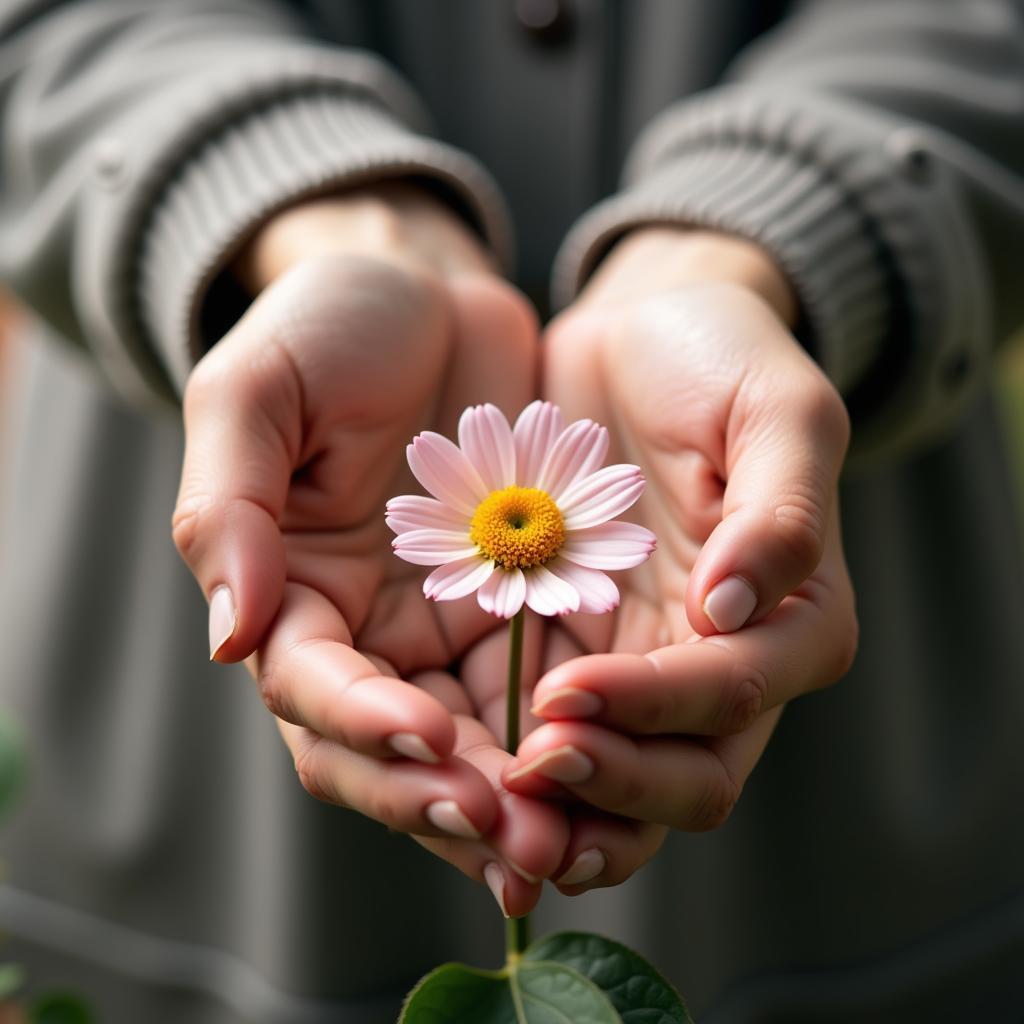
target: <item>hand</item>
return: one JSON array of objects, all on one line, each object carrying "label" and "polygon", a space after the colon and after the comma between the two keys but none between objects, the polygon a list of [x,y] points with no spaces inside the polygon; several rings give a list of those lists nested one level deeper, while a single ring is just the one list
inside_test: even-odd
[{"label": "hand", "polygon": [[[184,399],[186,449],[173,538],[211,603],[211,652],[218,662],[246,659],[269,709],[277,716],[304,786],[320,798],[362,811],[396,829],[452,842],[440,851],[479,879],[494,857],[546,871],[559,861],[569,831],[560,810],[504,791],[497,786],[503,756],[464,710],[455,683],[441,672],[493,623],[472,601],[438,605],[423,599],[421,570],[394,557],[383,515],[387,498],[416,489],[403,454],[408,440],[425,427],[450,435],[464,406],[489,399],[513,415],[533,397],[537,325],[524,299],[496,276],[471,234],[444,206],[408,185],[388,185],[293,208],[269,222],[239,259],[237,273],[259,295],[241,321],[197,364]],[[516,914],[536,900],[540,887],[509,872],[505,902]],[[457,837],[486,835],[487,843]]]},{"label": "hand", "polygon": [[[668,827],[699,831],[725,822],[788,700],[837,680],[849,667],[857,641],[853,596],[841,549],[836,490],[849,432],[842,400],[790,334],[794,303],[784,279],[756,245],[727,237],[660,228],[636,232],[614,250],[578,303],[554,322],[546,333],[546,393],[571,418],[590,417],[612,428],[611,460],[637,463],[648,478],[635,518],[660,538],[651,561],[617,577],[623,601],[614,616],[568,618],[550,629],[545,645],[582,654],[546,672],[531,695],[539,721],[502,775],[507,787],[526,796],[568,792],[577,799],[572,837],[559,871],[570,872],[560,888],[569,893],[621,881],[653,855]],[[470,691],[486,684],[468,676]]]}]

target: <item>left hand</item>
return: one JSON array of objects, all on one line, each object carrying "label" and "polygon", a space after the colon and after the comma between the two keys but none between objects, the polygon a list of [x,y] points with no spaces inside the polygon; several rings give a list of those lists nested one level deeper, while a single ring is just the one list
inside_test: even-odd
[{"label": "left hand", "polygon": [[[853,660],[857,631],[852,587],[842,555],[836,485],[848,441],[848,419],[840,397],[788,330],[795,304],[785,280],[761,249],[741,239],[657,227],[634,232],[611,253],[581,298],[549,327],[546,338],[546,396],[561,406],[568,420],[589,416],[611,428],[611,460],[640,464],[649,482],[634,517],[657,534],[660,547],[648,563],[616,576],[623,598],[614,615],[572,617],[547,625],[538,660],[539,679],[531,695],[538,720],[501,776],[508,789],[524,795],[572,795],[573,835],[554,878],[568,895],[622,881],[653,856],[669,827],[695,831],[717,828],[729,816],[787,701],[840,679]],[[484,710],[495,678],[488,665],[487,642],[464,665],[465,684]]]}]

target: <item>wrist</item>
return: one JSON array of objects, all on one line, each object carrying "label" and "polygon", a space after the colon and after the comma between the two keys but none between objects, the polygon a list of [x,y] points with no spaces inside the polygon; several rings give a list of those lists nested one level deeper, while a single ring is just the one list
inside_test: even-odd
[{"label": "wrist", "polygon": [[583,291],[579,302],[590,304],[615,304],[637,300],[656,293],[702,283],[731,283],[747,288],[767,303],[789,328],[795,325],[798,313],[796,296],[786,276],[770,254],[758,244],[738,236],[702,229],[668,225],[652,225],[636,228],[618,242],[598,267]]},{"label": "wrist", "polygon": [[254,295],[301,260],[328,253],[368,256],[418,272],[448,277],[460,273],[496,273],[495,263],[483,244],[456,212],[425,189],[403,180],[364,186],[335,195],[301,201],[274,214],[245,245],[232,265],[233,272],[246,288]]}]

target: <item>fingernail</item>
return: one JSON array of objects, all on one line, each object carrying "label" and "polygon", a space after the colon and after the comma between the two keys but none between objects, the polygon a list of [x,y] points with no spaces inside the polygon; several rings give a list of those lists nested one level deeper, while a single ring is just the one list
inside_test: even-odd
[{"label": "fingernail", "polygon": [[540,884],[541,878],[527,871],[516,863],[506,857],[506,861],[512,870],[525,881],[530,884]]},{"label": "fingernail", "polygon": [[706,596],[703,605],[703,610],[719,632],[728,633],[739,629],[748,621],[757,604],[757,595],[749,583],[741,577],[732,575],[719,582]]},{"label": "fingernail", "polygon": [[483,872],[485,880],[504,917],[508,919],[510,915],[507,910],[504,897],[505,889],[505,882],[504,875],[499,865],[495,862],[491,862],[484,866]]},{"label": "fingernail", "polygon": [[400,732],[391,735],[388,740],[389,746],[400,755],[426,764],[439,764],[441,759],[426,743],[418,734],[406,732]]},{"label": "fingernail", "polygon": [[209,611],[209,628],[210,660],[214,660],[219,651],[234,633],[237,625],[237,613],[233,597],[230,588],[224,584],[216,588],[211,596]]},{"label": "fingernail", "polygon": [[566,872],[555,881],[559,885],[574,885],[589,881],[598,876],[605,868],[607,862],[604,854],[598,848],[591,848],[580,853]]},{"label": "fingernail", "polygon": [[530,773],[536,773],[554,781],[571,784],[584,782],[593,775],[595,768],[593,761],[587,756],[572,746],[565,746],[546,752],[508,776],[510,780],[518,778]]},{"label": "fingernail", "polygon": [[588,691],[572,687],[566,687],[554,691],[530,709],[532,714],[544,717],[587,718],[598,714],[604,706],[604,700],[598,695]]},{"label": "fingernail", "polygon": [[436,827],[460,838],[473,839],[480,839],[481,835],[459,806],[454,800],[440,800],[432,803],[426,807],[424,813],[427,819]]}]

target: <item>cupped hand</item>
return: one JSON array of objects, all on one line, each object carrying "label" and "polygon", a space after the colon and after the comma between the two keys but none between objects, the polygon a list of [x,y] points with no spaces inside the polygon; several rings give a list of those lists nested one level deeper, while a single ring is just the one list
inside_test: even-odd
[{"label": "cupped hand", "polygon": [[[840,679],[853,659],[857,633],[853,594],[842,552],[836,488],[849,434],[842,400],[791,334],[792,300],[784,280],[757,247],[737,239],[657,229],[621,243],[578,303],[555,320],[545,337],[545,392],[570,418],[591,417],[612,431],[611,460],[638,463],[647,477],[646,491],[629,516],[656,533],[660,545],[648,563],[616,576],[622,600],[614,615],[572,616],[550,627],[542,646],[557,652],[532,691],[534,721],[502,780],[520,795],[572,795],[573,833],[555,877],[567,894],[621,881],[653,855],[668,828],[703,831],[723,824],[762,753],[786,701]],[[469,690],[487,688],[487,672],[466,676]]]},{"label": "cupped hand", "polygon": [[[495,275],[467,229],[434,200],[418,198],[411,186],[391,186],[286,212],[261,234],[238,266],[258,296],[242,319],[195,367],[184,397],[186,449],[173,538],[210,602],[211,656],[224,663],[245,659],[293,754],[303,785],[318,797],[362,811],[396,829],[453,842],[444,854],[479,879],[494,858],[545,873],[561,858],[568,831],[561,811],[504,791],[498,781],[504,755],[460,704],[457,686],[442,671],[493,624],[474,602],[435,604],[423,599],[421,570],[393,556],[383,514],[387,498],[416,488],[405,462],[406,443],[425,427],[452,435],[464,406],[489,400],[513,415],[530,400],[536,385],[537,322],[524,299]],[[506,902],[514,913],[526,912],[540,890],[511,871]]]}]

